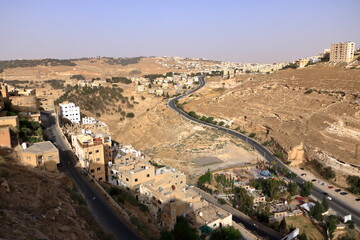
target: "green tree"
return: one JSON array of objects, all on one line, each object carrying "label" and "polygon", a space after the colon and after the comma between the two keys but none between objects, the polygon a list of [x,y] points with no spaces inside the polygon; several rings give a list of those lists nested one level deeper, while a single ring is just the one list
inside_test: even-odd
[{"label": "green tree", "polygon": [[242,212],[243,212],[248,215],[253,213],[254,212],[253,207],[253,197],[249,196],[247,192],[244,188],[235,188],[233,206]]},{"label": "green tree", "polygon": [[232,226],[229,226],[225,227],[221,227],[216,229],[211,233],[210,240],[239,240],[242,236],[239,230],[238,230]]},{"label": "green tree", "polygon": [[177,221],[172,232],[173,235],[175,240],[194,240],[198,239],[199,235],[198,237],[197,229],[191,227],[187,221],[184,217],[177,217]]},{"label": "green tree", "polygon": [[322,204],[324,211],[327,211],[329,209],[329,205],[328,201],[326,197],[324,197],[322,203]]},{"label": "green tree", "polygon": [[297,194],[298,192],[298,185],[296,183],[292,182],[291,181],[288,185],[288,192],[293,196]]},{"label": "green tree", "polygon": [[313,187],[313,183],[310,181],[306,181],[308,182],[303,183],[302,188],[301,195],[305,197],[308,197],[310,195],[312,187]]},{"label": "green tree", "polygon": [[286,233],[287,228],[287,224],[285,218],[283,218],[280,223],[279,226],[279,231],[282,233]]},{"label": "green tree", "polygon": [[171,232],[164,230],[162,230],[160,234],[160,236],[159,240],[175,240],[175,238]]},{"label": "green tree", "polygon": [[307,236],[305,232],[302,232],[302,233],[298,235],[298,239],[301,240],[308,240]]},{"label": "green tree", "polygon": [[321,203],[317,202],[313,208],[311,210],[310,215],[315,219],[318,221],[323,221],[323,216],[322,214],[324,211],[323,207]]},{"label": "green tree", "polygon": [[323,174],[325,178],[330,179],[331,179],[336,177],[336,175],[332,168],[330,166],[323,169]]}]

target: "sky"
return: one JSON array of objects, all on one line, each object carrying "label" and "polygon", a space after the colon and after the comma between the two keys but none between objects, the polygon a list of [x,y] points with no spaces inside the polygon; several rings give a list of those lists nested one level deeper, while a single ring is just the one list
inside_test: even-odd
[{"label": "sky", "polygon": [[320,53],[332,43],[354,41],[357,47],[360,47],[360,0],[305,0],[301,1],[281,0],[133,0],[126,1],[115,0],[0,0],[0,60],[46,58],[73,58],[102,56],[113,57],[158,56],[175,56],[239,62],[249,62],[268,63],[290,61]]}]

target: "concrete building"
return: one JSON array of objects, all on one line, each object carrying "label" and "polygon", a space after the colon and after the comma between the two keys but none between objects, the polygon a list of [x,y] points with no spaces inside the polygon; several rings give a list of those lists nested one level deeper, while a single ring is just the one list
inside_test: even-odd
[{"label": "concrete building", "polygon": [[80,123],[80,108],[73,103],[65,102],[60,104],[59,103],[60,109],[60,115],[65,118],[69,119],[72,123]]},{"label": "concrete building", "polygon": [[41,113],[40,115],[40,112],[20,112],[19,115],[20,116],[23,118],[27,119],[28,120],[35,121],[40,123],[41,122],[40,117]]},{"label": "concrete building", "polygon": [[208,205],[194,211],[193,211],[186,215],[186,217],[189,221],[192,226],[196,227],[200,232],[205,234],[219,227],[232,226],[232,214],[212,204],[208,204]]},{"label": "concrete building", "polygon": [[3,116],[5,117],[0,117],[0,125],[8,125],[14,128],[19,128],[19,120],[18,116]]},{"label": "concrete building", "polygon": [[330,62],[350,62],[354,59],[355,43],[353,42],[347,42],[343,43],[331,44],[330,55]]},{"label": "concrete building", "polygon": [[5,83],[0,83],[0,97],[7,99],[10,95],[8,89],[8,85]]},{"label": "concrete building", "polygon": [[299,68],[304,68],[310,61],[310,59],[306,58],[304,59],[302,59],[298,61]]},{"label": "concrete building", "polygon": [[0,147],[6,147],[11,148],[11,135],[9,126],[5,125],[6,126],[2,125],[0,127]]},{"label": "concrete building", "polygon": [[99,181],[106,181],[106,166],[111,159],[111,139],[107,134],[91,135],[80,134],[71,136],[71,141],[75,154],[79,160],[79,165],[91,174],[92,177]]},{"label": "concrete building", "polygon": [[31,166],[38,167],[43,167],[47,170],[52,171],[56,171],[57,169],[57,164],[60,163],[59,152],[57,148],[49,141],[45,141],[47,142],[43,142],[35,143],[29,147],[23,150],[23,159],[24,163],[30,164]]}]

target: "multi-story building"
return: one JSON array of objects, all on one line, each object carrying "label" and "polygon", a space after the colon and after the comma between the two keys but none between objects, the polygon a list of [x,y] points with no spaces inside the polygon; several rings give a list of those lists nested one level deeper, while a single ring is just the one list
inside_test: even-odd
[{"label": "multi-story building", "polygon": [[35,143],[29,147],[23,150],[23,161],[28,164],[35,167],[43,167],[47,170],[52,171],[56,171],[57,169],[57,164],[60,163],[59,152],[57,148],[49,141],[44,141],[46,142],[41,142]]},{"label": "multi-story building", "polygon": [[64,102],[60,104],[59,103],[60,109],[60,115],[65,118],[69,119],[72,123],[80,123],[80,107],[76,106],[74,103],[68,102]]},{"label": "multi-story building", "polygon": [[330,61],[333,62],[350,62],[354,59],[355,43],[353,42],[346,42],[344,43],[331,44],[330,55]]},{"label": "multi-story building", "polygon": [[99,134],[91,135],[80,134],[71,136],[72,145],[76,156],[78,157],[80,166],[86,169],[90,173],[92,177],[99,181],[106,181],[106,167],[111,160],[111,138],[106,134]]}]

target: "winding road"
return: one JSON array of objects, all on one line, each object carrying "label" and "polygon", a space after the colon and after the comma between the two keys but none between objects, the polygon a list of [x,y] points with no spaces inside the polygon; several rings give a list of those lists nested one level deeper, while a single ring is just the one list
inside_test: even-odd
[{"label": "winding road", "polygon": [[106,231],[113,234],[117,240],[136,240],[140,239],[123,221],[114,209],[110,205],[101,192],[99,192],[93,184],[81,175],[79,170],[75,166],[77,160],[72,150],[66,142],[60,129],[56,123],[55,114],[42,113],[42,118],[45,118],[45,125],[50,134],[50,138],[54,144],[56,144],[60,154],[60,160],[62,165],[61,169],[71,177],[80,193],[82,194],[86,201],[89,209],[92,214],[101,227]]},{"label": "winding road", "polygon": [[[269,162],[275,162],[275,165],[281,167],[286,168],[290,171],[293,172],[290,168],[275,156],[264,146],[255,140],[245,135],[231,129],[204,122],[190,116],[185,112],[176,106],[177,101],[193,93],[203,87],[206,83],[204,77],[201,77],[198,87],[184,94],[179,96],[172,99],[167,102],[167,106],[172,109],[183,117],[195,123],[207,126],[229,134],[246,142],[250,145]],[[315,184],[311,192],[313,196],[321,201],[324,196],[324,191],[328,195],[332,197],[332,199],[329,203],[330,208],[338,213],[338,214],[343,215],[352,214],[352,221],[360,228],[360,211],[359,207],[355,206],[348,202],[344,199],[339,198],[338,194],[328,189],[324,190]],[[294,180],[296,183],[300,184],[306,181],[308,181],[298,175]],[[245,226],[252,223],[250,222],[242,222]],[[259,236],[264,234],[259,228]],[[246,219],[242,219],[240,220],[246,221]],[[346,198],[346,196],[340,196]]]}]

